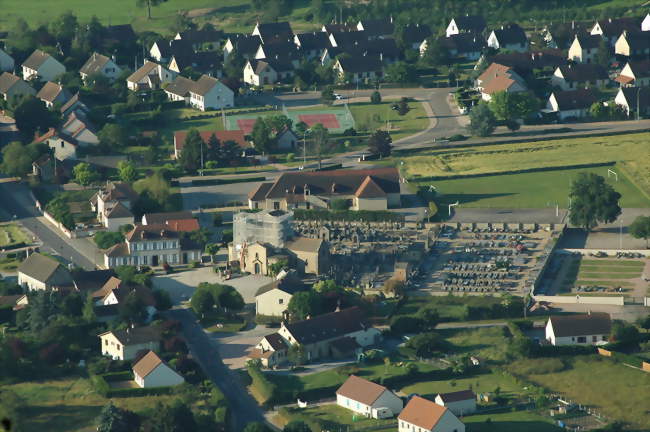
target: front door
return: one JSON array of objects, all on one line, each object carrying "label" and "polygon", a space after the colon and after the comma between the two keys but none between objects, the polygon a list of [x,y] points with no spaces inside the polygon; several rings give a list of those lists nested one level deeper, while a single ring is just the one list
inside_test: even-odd
[{"label": "front door", "polygon": [[260,274],[261,272],[261,264],[256,262],[254,266],[254,273],[256,274]]},{"label": "front door", "polygon": [[158,257],[159,256],[155,255],[153,256],[152,257],[152,266],[156,267],[157,266],[159,265],[158,258]]}]

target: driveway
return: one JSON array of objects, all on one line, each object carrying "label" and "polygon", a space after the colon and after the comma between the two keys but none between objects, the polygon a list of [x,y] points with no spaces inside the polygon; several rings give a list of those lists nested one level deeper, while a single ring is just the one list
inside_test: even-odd
[{"label": "driveway", "polygon": [[247,360],[248,352],[257,345],[264,336],[276,332],[277,328],[268,328],[263,325],[258,325],[250,330],[230,334],[224,333],[213,333],[208,336],[217,344],[219,354],[225,365],[231,369],[237,369],[244,368]]}]

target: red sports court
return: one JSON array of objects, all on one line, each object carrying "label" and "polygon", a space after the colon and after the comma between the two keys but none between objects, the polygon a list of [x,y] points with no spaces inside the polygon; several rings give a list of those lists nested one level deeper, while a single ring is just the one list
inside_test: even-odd
[{"label": "red sports court", "polygon": [[330,129],[339,129],[340,125],[338,120],[335,114],[303,114],[298,116],[300,121],[306,123],[310,127],[311,127],[318,123],[322,124],[325,128]]},{"label": "red sports court", "polygon": [[252,131],[255,123],[257,119],[255,118],[246,118],[244,119],[237,119],[237,122],[238,128],[244,132],[244,134],[250,134]]}]

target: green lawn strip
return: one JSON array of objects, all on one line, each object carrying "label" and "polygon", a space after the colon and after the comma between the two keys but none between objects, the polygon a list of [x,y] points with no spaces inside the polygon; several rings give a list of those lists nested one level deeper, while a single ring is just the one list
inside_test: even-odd
[{"label": "green lawn strip", "polygon": [[581,272],[577,275],[579,279],[634,279],[640,277],[640,272],[630,273],[604,273]]},{"label": "green lawn strip", "polygon": [[617,287],[615,286],[625,287],[629,288],[634,286],[634,283],[625,281],[621,281],[615,280],[617,281],[597,280],[584,280],[580,279],[575,282],[576,285],[595,285],[608,286],[612,286]]},{"label": "green lawn strip", "polygon": [[[650,400],[650,374],[625,366],[610,359],[595,355],[564,358],[571,365],[567,370],[553,373],[528,375],[528,379],[552,391],[566,395],[571,399],[595,408],[610,419],[629,423],[632,428],[636,427],[644,430],[650,428],[650,415],[648,415],[646,401]],[[607,385],[604,387],[602,380],[593,377],[607,377]]]},{"label": "green lawn strip", "polygon": [[394,103],[394,101],[377,104],[365,103],[359,103],[349,104],[349,108],[355,120],[357,131],[373,131],[380,128],[385,128],[387,119],[391,126],[390,134],[394,142],[395,141],[425,130],[429,124],[429,120],[422,106],[422,103],[413,101],[408,103],[411,109],[405,116],[400,116],[390,108]]},{"label": "green lawn strip", "polygon": [[636,267],[628,266],[616,267],[618,266],[585,266],[584,265],[580,266],[580,272],[599,273],[631,273],[635,272],[639,275],[643,269],[643,266]]},{"label": "green lawn strip", "polygon": [[303,421],[311,425],[327,430],[344,427],[348,431],[352,431],[371,427],[375,427],[394,423],[395,419],[383,420],[369,418],[337,405],[331,404],[301,409],[291,408],[284,411],[287,415],[286,421]]},{"label": "green lawn strip", "polygon": [[486,432],[507,431],[544,432],[559,431],[566,430],[555,425],[552,419],[540,415],[529,411],[518,411],[514,412],[502,412],[468,416],[464,416],[462,420],[466,425],[466,432]]},{"label": "green lawn strip", "polygon": [[27,237],[19,227],[15,224],[4,224],[0,226],[0,247],[8,246],[20,243],[25,243],[29,241]]},{"label": "green lawn strip", "polygon": [[590,266],[597,265],[611,266],[622,267],[636,267],[643,268],[646,262],[642,261],[621,260],[593,259],[582,259],[581,261],[582,265]]},{"label": "green lawn strip", "polygon": [[[504,175],[500,175],[425,182],[419,182],[415,179],[411,180],[411,184],[422,186],[434,185],[439,195],[438,202],[439,206],[446,206],[451,203],[460,202],[461,207],[488,208],[492,207],[503,208],[537,208],[554,207],[557,202],[561,208],[568,206],[567,198],[571,182],[580,172],[592,172],[606,177],[606,168],[589,168]],[[622,195],[620,203],[624,207],[646,207],[650,204],[637,188],[623,176],[619,174],[619,183],[611,179],[606,180]]]}]

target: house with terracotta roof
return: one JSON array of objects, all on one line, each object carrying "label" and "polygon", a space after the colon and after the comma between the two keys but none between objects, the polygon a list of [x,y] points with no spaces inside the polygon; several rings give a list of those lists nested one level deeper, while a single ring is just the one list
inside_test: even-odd
[{"label": "house with terracotta roof", "polygon": [[632,60],[627,62],[619,74],[614,80],[619,83],[621,87],[645,87],[650,86],[650,60],[644,60],[636,61]]},{"label": "house with terracotta roof", "polygon": [[139,360],[134,364],[132,369],[135,383],[142,388],[167,387],[179,385],[185,382],[184,378],[158,356],[155,352],[150,350]]},{"label": "house with terracotta roof", "polygon": [[53,81],[58,77],[66,72],[66,67],[48,53],[37,49],[22,63],[22,70],[23,80],[28,81],[38,79],[45,81]]},{"label": "house with terracotta roof", "polygon": [[391,418],[398,414],[402,411],[403,405],[402,399],[385,387],[368,380],[352,375],[336,390],[337,405],[368,417],[379,419]]},{"label": "house with terracotta roof", "polygon": [[553,316],[548,319],[545,329],[546,340],[552,345],[556,346],[569,345],[603,345],[608,343],[609,335],[611,332],[612,322],[611,317],[608,313],[596,312],[589,312],[591,313],[581,315],[559,316]]},{"label": "house with terracotta roof", "polygon": [[477,395],[470,389],[446,393],[440,393],[435,397],[435,401],[438,405],[446,407],[454,414],[458,416],[462,416],[474,413],[477,409],[476,403]]},{"label": "house with terracotta roof", "polygon": [[108,249],[104,253],[104,264],[106,268],[112,268],[122,265],[145,265],[157,267],[166,263],[170,265],[186,264],[201,259],[202,251],[201,245],[184,236],[180,232],[174,231],[168,226],[163,224],[142,225],[136,224],[132,230],[125,235],[125,242],[117,244]]},{"label": "house with terracotta roof", "polygon": [[493,94],[499,92],[504,91],[510,93],[522,92],[527,91],[527,86],[525,81],[513,68],[496,63],[492,63],[478,78],[475,85],[477,90],[480,91],[482,99],[486,101],[491,100]]},{"label": "house with terracotta roof", "polygon": [[381,332],[369,325],[363,312],[357,307],[345,309],[312,317],[305,320],[288,323],[283,322],[278,332],[268,335],[261,340],[254,349],[249,352],[249,358],[261,360],[264,366],[269,367],[285,363],[288,350],[292,345],[300,345],[304,350],[307,361],[311,361],[328,358],[344,358],[360,354],[364,348],[373,345],[378,342]]},{"label": "house with terracotta roof", "polygon": [[410,399],[398,417],[398,432],[465,432],[465,426],[453,413],[450,409],[416,395]]},{"label": "house with terracotta roof", "polygon": [[97,214],[97,219],[101,223],[110,231],[118,231],[121,226],[129,224],[134,225],[134,216],[131,209],[140,196],[127,183],[121,182],[110,182],[96,194],[91,199],[91,207]]},{"label": "house with terracotta roof", "polygon": [[347,201],[351,210],[383,210],[400,207],[401,202],[399,173],[395,167],[355,170],[351,169],[341,170],[309,172],[285,172],[272,183],[262,183],[249,194],[249,209],[288,210],[299,208],[330,208],[332,201],[337,200],[343,200]]},{"label": "house with terracotta roof", "polygon": [[163,224],[167,226],[172,230],[178,232],[191,232],[199,230],[200,226],[198,220],[194,217],[190,211],[181,211],[179,212],[153,213],[144,214],[142,217],[142,225]]},{"label": "house with terracotta roof", "polygon": [[135,358],[139,352],[146,351],[160,351],[161,331],[156,327],[151,326],[137,327],[130,326],[123,330],[117,330],[109,331],[99,334],[101,351],[102,355],[110,357],[114,360],[131,360]]},{"label": "house with terracotta roof", "polygon": [[595,61],[598,55],[600,49],[600,45],[603,38],[599,35],[591,35],[584,34],[580,35],[576,35],[569,48],[568,55],[568,59],[578,63],[591,63]]},{"label": "house with terracotta roof", "polygon": [[[251,142],[247,141],[244,132],[241,130],[233,130],[229,131],[221,130],[213,130],[209,131],[198,131],[204,143],[207,144],[213,134],[219,141],[221,145],[227,142],[234,142],[242,149],[242,153],[247,150],[252,148]],[[187,135],[187,131],[176,131],[173,138],[174,148],[174,158],[178,159],[182,151]]]}]

